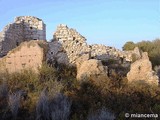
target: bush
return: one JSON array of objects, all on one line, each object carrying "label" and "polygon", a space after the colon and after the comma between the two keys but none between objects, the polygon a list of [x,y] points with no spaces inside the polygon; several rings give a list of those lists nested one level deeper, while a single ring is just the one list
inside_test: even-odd
[{"label": "bush", "polygon": [[[0,81],[6,80],[6,82],[1,82],[1,96],[7,96],[7,90],[15,94],[10,94],[6,99],[0,99],[0,119],[12,119],[11,112],[14,117],[20,120],[26,119],[35,120],[35,119],[40,120],[72,120],[101,119],[112,118],[116,116],[116,119],[125,119],[125,113],[149,113],[153,112],[159,114],[160,104],[160,89],[155,86],[151,86],[140,83],[129,85],[125,82],[127,81],[125,77],[128,70],[124,67],[119,64],[113,64],[109,65],[109,70],[110,76],[108,80],[101,79],[102,83],[99,86],[87,78],[85,82],[80,82],[76,80],[75,75],[76,71],[75,68],[71,68],[66,66],[61,65],[56,69],[52,68],[48,66],[43,70],[41,76],[40,76],[32,71],[23,71],[20,73],[14,73],[10,74],[6,73],[2,75],[0,73]],[[27,95],[27,97],[24,101],[22,93],[19,91],[24,91]],[[58,76],[61,76],[61,81],[56,81]],[[91,112],[88,116],[88,114],[91,109],[95,112]],[[107,110],[111,110],[114,114],[111,113]],[[8,111],[8,103],[10,108]],[[49,74],[47,76],[47,70]],[[46,75],[47,77],[43,77]]]},{"label": "bush", "polygon": [[18,92],[11,94],[9,94],[9,100],[8,101],[11,112],[14,118],[16,118],[18,113],[18,110],[20,107],[21,94],[22,93],[18,91]]},{"label": "bush", "polygon": [[132,63],[136,61],[137,59],[137,58],[136,54],[132,54]]},{"label": "bush", "polygon": [[128,50],[133,50],[135,47],[136,46],[134,42],[130,41],[128,43],[127,41],[123,47],[123,50],[130,51]]},{"label": "bush", "polygon": [[56,73],[55,67],[54,69],[53,67],[48,65],[49,64],[43,63],[42,67],[39,69],[40,76],[40,80],[41,82],[45,82],[50,80],[54,80],[55,79],[57,74]]},{"label": "bush", "polygon": [[115,118],[115,116],[113,114],[106,110],[108,109],[105,108],[103,108],[99,110],[95,113],[93,113],[88,116],[88,120],[114,120]]},{"label": "bush", "polygon": [[8,87],[6,82],[4,81],[0,86],[0,98],[2,99],[3,98],[7,98],[8,94]]},{"label": "bush", "polygon": [[49,97],[46,90],[43,90],[41,93],[40,97],[37,103],[36,110],[37,115],[36,120],[50,120],[51,117],[51,120],[68,120],[70,114],[71,102],[67,97],[61,94],[60,93],[55,95],[54,97],[52,96]]},{"label": "bush", "polygon": [[159,48],[160,44],[160,39],[156,39],[152,41],[142,41],[134,44],[133,42],[126,42],[124,46],[123,45],[123,50],[132,50],[136,47],[139,47],[141,51],[142,50],[144,52],[148,52],[148,55],[151,61],[153,66],[160,65],[160,46]]},{"label": "bush", "polygon": [[[19,90],[31,91],[35,89],[35,86],[37,86],[39,77],[38,78],[38,74],[31,70],[22,70],[24,71],[12,73],[7,75],[6,77],[8,85],[9,85],[9,89],[13,92]],[[31,87],[32,86],[34,87]]]},{"label": "bush", "polygon": [[51,119],[54,120],[69,120],[69,116],[71,111],[70,108],[71,110],[71,101],[65,96],[61,94],[57,94],[54,98],[55,99],[51,100],[49,107],[50,106]]},{"label": "bush", "polygon": [[41,93],[40,97],[37,103],[36,110],[37,115],[36,120],[49,120],[49,105],[48,96],[45,94],[47,94],[45,90],[44,89]]}]

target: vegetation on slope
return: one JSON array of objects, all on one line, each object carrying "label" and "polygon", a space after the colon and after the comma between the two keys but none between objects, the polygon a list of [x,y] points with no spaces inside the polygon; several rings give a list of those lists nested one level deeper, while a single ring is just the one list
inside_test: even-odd
[{"label": "vegetation on slope", "polygon": [[[153,113],[160,114],[160,90],[158,87],[145,85],[146,84],[136,83],[133,85],[127,85],[125,76],[120,76],[119,74],[115,74],[114,70],[110,73],[110,77],[108,79],[109,82],[105,82],[100,86],[92,83],[89,79],[82,82],[76,81],[76,68],[63,65],[59,65],[55,67],[44,64],[40,70],[39,75],[30,70],[26,70],[19,73],[7,74],[9,73],[0,73],[0,119],[5,120],[17,119],[18,120],[95,120],[99,119],[103,120],[110,119],[125,120],[125,113]],[[118,69],[122,69],[120,65]],[[114,69],[113,65],[111,65],[112,67]]]}]

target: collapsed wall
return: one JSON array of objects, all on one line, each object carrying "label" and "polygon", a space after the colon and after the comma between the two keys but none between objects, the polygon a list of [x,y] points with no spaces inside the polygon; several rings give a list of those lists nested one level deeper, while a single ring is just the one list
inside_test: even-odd
[{"label": "collapsed wall", "polygon": [[47,50],[47,43],[44,41],[40,40],[36,41],[32,40],[27,42],[27,41],[22,43],[17,47],[8,52],[8,54],[2,58],[0,58],[0,70],[1,72],[5,72],[8,71],[9,73],[18,72],[25,69],[31,69],[37,72],[39,67],[41,67],[43,60],[44,62],[46,58],[45,57]]},{"label": "collapsed wall", "polygon": [[16,17],[13,23],[9,24],[5,26],[2,32],[0,32],[0,57],[5,56],[8,52],[9,51],[16,47],[22,42],[32,40],[46,40],[46,30],[45,25],[41,19],[35,17],[29,16],[19,16],[21,17]]},{"label": "collapsed wall", "polygon": [[[73,29],[69,29],[66,25],[60,24],[57,28],[56,32],[54,34],[54,39],[50,44],[49,42],[49,46],[48,59],[52,59],[50,60],[56,59],[58,62],[63,63],[71,64],[75,64],[77,58],[82,54],[87,53],[89,54],[89,48],[86,42],[86,39],[75,30]],[[57,47],[57,48],[55,47],[56,45]]]},{"label": "collapsed wall", "polygon": [[131,64],[130,70],[127,75],[127,78],[129,83],[135,82],[139,81],[137,82],[141,82],[149,84],[158,85],[159,83],[159,79],[155,72],[152,69],[152,65],[149,59],[147,52],[143,52],[141,56],[141,58],[140,58]]},{"label": "collapsed wall", "polygon": [[[122,51],[115,48],[103,45],[93,44],[95,45],[88,45],[85,38],[75,30],[71,28],[69,28],[65,25],[61,24],[58,26],[56,31],[53,36],[53,40],[47,43],[44,41],[38,41],[41,40],[46,40],[46,34],[45,25],[41,19],[35,17],[27,16],[22,16],[20,17],[16,17],[14,23],[7,25],[0,34],[0,58],[0,71],[7,71],[11,73],[14,72],[20,71],[24,69],[32,68],[33,70],[38,71],[38,69],[42,64],[43,61],[47,61],[47,62],[52,64],[54,62],[62,63],[68,65],[76,65],[78,72],[81,67],[85,61],[90,61],[90,59],[94,59],[102,61],[112,60],[118,60],[118,64],[130,66],[131,61],[132,62],[130,71],[127,75],[129,82],[135,81],[141,78],[142,81],[147,80],[148,83],[154,82],[158,85],[158,80],[156,75],[154,75],[149,58],[144,58],[138,48],[136,48],[132,51]],[[107,66],[102,66],[107,69]],[[46,51],[45,51],[47,47],[49,49]]]},{"label": "collapsed wall", "polygon": [[78,58],[82,56],[84,54],[88,54],[90,60],[91,59],[106,60],[106,61],[111,59],[118,60],[119,60],[125,63],[126,62],[131,62],[132,60],[132,54],[137,54],[136,51],[130,51],[128,52],[119,50],[113,47],[111,47],[103,45],[96,44],[92,45],[88,45],[86,42],[86,39],[75,30],[71,28],[68,28],[67,25],[60,24],[57,28],[53,36],[53,41],[49,43],[49,51],[47,57],[49,61],[53,61],[56,60],[60,63],[69,64],[75,65]]}]

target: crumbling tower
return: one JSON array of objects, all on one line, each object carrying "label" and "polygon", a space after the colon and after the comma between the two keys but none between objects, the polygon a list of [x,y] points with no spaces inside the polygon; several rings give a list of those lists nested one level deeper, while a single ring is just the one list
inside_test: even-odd
[{"label": "crumbling tower", "polygon": [[38,18],[31,16],[19,16],[21,17],[16,17],[13,23],[9,24],[5,26],[2,32],[0,32],[0,57],[5,56],[8,52],[9,51],[14,48],[18,46],[21,42],[33,40],[46,40],[46,26],[42,20]]}]

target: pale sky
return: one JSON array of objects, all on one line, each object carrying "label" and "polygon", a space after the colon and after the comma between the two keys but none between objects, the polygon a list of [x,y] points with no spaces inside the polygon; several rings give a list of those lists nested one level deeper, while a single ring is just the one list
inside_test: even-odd
[{"label": "pale sky", "polygon": [[88,43],[91,44],[97,43],[98,44],[104,44],[108,46],[112,46],[121,49],[125,42],[130,41],[137,42],[143,40],[153,40],[160,37],[160,0],[0,0],[0,13],[1,17],[0,24],[0,30],[2,30],[5,25],[12,22],[16,16],[35,16],[43,20],[47,27],[46,29],[47,35],[47,40],[52,39],[53,32],[55,31],[58,24],[67,24],[71,28],[75,29],[86,38]]}]

